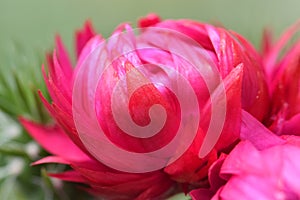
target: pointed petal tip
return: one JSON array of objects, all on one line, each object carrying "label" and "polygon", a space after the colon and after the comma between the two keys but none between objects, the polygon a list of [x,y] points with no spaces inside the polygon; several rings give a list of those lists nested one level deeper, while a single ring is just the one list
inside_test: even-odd
[{"label": "pointed petal tip", "polygon": [[85,21],[83,28],[79,29],[75,32],[75,38],[76,52],[77,58],[79,58],[82,50],[89,40],[95,36],[97,34],[92,24],[92,20],[90,19],[89,19]]},{"label": "pointed petal tip", "polygon": [[30,166],[34,166],[43,164],[54,163],[69,165],[71,164],[70,162],[61,157],[57,156],[49,156],[45,157],[30,164]]},{"label": "pointed petal tip", "polygon": [[147,16],[143,17],[138,20],[138,27],[143,28],[144,28],[148,27],[153,26],[161,21],[161,18],[159,17],[160,16],[154,13],[149,13]]}]

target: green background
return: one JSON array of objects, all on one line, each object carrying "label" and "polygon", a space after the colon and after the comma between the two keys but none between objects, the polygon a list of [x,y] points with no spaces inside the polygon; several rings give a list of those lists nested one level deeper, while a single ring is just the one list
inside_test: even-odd
[{"label": "green background", "polygon": [[128,21],[135,25],[138,18],[145,15],[150,12],[155,12],[159,14],[164,18],[190,18],[208,22],[220,22],[230,29],[232,29],[244,35],[257,46],[260,40],[262,29],[267,26],[272,27],[277,35],[285,28],[295,22],[300,16],[300,0],[251,0],[247,1],[239,0],[190,0],[186,1],[172,0],[153,0],[151,1],[141,0],[55,0],[0,0],[0,46],[1,44],[0,58],[2,58],[5,49],[10,48],[11,42],[13,40],[24,45],[30,49],[37,49],[42,50],[51,48],[53,39],[55,33],[60,33],[70,49],[73,42],[73,31],[81,26],[87,18],[92,19],[96,29],[107,37],[120,22]]}]

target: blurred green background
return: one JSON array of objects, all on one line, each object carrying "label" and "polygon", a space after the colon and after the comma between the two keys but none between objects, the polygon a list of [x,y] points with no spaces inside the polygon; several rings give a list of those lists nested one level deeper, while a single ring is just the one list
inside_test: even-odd
[{"label": "blurred green background", "polygon": [[1,50],[0,59],[3,58],[3,50],[10,48],[11,41],[15,41],[33,49],[47,49],[51,47],[53,39],[54,33],[60,33],[70,49],[73,41],[73,31],[81,26],[86,19],[91,18],[97,30],[107,37],[120,22],[129,21],[135,25],[136,20],[150,12],[155,12],[159,14],[164,18],[190,18],[203,21],[213,22],[218,21],[225,25],[227,28],[232,29],[244,35],[257,46],[259,42],[262,30],[266,26],[273,27],[277,35],[285,28],[295,22],[300,16],[300,0],[251,0],[247,1],[233,0],[191,0],[187,1],[179,0],[166,0],[162,1],[156,0],[149,1],[143,0],[128,0],[124,1],[120,0],[46,0],[0,0],[0,40]]},{"label": "blurred green background", "polygon": [[[251,0],[247,1],[237,0],[191,0],[187,1],[179,0],[154,0],[150,1],[140,0],[55,0],[0,0],[0,200],[7,200],[15,199],[24,200],[31,199],[35,200],[46,199],[87,199],[86,196],[80,198],[78,192],[73,192],[71,186],[68,193],[58,187],[61,183],[57,182],[52,183],[45,175],[44,167],[30,167],[30,163],[46,154],[36,146],[17,122],[17,117],[21,115],[28,117],[36,121],[46,122],[48,116],[43,109],[36,92],[39,87],[46,95],[45,87],[41,75],[40,68],[45,52],[51,50],[55,34],[59,32],[70,51],[73,47],[73,39],[74,31],[82,26],[86,19],[91,19],[97,31],[108,37],[118,24],[125,21],[130,22],[135,26],[138,18],[152,12],[159,14],[163,18],[188,18],[205,22],[220,23],[226,27],[242,34],[258,47],[260,42],[263,29],[268,26],[273,29],[276,36],[289,26],[300,19],[300,0]],[[172,199],[186,198],[182,193]]]}]

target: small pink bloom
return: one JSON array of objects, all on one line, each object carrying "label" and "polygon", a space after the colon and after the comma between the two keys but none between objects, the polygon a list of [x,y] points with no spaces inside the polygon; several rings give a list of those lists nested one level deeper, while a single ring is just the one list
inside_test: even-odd
[{"label": "small pink bloom", "polygon": [[264,39],[264,48],[263,55],[264,65],[267,76],[268,85],[272,100],[270,115],[266,122],[267,126],[274,132],[279,135],[288,134],[300,135],[300,127],[299,123],[300,115],[300,65],[300,44],[299,40],[292,44],[292,46],[288,48],[286,46],[299,29],[300,27],[300,21],[287,30],[280,38],[277,42],[273,43],[270,32],[266,32]]},{"label": "small pink bloom", "polygon": [[236,146],[228,156],[213,164],[210,170],[209,177],[211,189],[198,189],[191,192],[192,199],[225,199],[260,199],[264,200],[275,199],[300,199],[300,162],[296,158],[300,151],[300,138],[297,136],[284,136],[280,138],[271,132],[255,119],[244,111],[243,116],[242,141]]},{"label": "small pink bloom", "polygon": [[[220,172],[224,176],[230,177],[227,183],[220,189],[219,198],[224,199],[231,199],[235,198],[242,199],[252,199],[256,198],[263,199],[296,199],[300,198],[300,184],[299,180],[300,174],[300,163],[295,157],[300,154],[300,149],[299,145],[290,144],[289,142],[281,145],[277,145],[260,151],[255,148],[250,142],[245,141],[240,143],[231,153],[225,161]],[[299,141],[299,137],[294,139]]]}]

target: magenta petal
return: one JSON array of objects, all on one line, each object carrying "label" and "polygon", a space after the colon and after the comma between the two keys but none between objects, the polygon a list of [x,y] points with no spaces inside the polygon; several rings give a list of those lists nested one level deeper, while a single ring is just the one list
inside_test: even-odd
[{"label": "magenta petal", "polygon": [[[204,110],[204,123],[203,127],[207,128],[207,122],[210,118],[212,114],[212,106],[216,107],[219,117],[219,123],[224,123],[220,135],[216,135],[216,131],[211,133],[207,132],[205,139],[203,143],[210,145],[207,141],[213,141],[216,139],[218,139],[214,148],[218,150],[223,150],[232,145],[239,137],[241,118],[241,94],[243,71],[243,65],[239,65],[231,71],[229,75],[223,80],[223,85],[221,85],[215,90],[211,96],[211,101],[209,101],[203,110]],[[202,145],[201,149],[209,149],[203,145]]]},{"label": "magenta petal", "polygon": [[211,198],[214,194],[213,192],[207,189],[205,189],[199,188],[201,189],[194,190],[189,193],[190,197],[191,195],[192,200],[210,200]]},{"label": "magenta petal", "polygon": [[[110,185],[105,186],[105,185],[92,184],[91,186],[97,191],[104,193],[110,193],[110,195],[117,193],[127,195],[137,196],[144,192],[153,187],[153,183],[160,183],[163,188],[165,184],[169,189],[171,187],[173,182],[167,179],[167,177],[165,174],[158,172],[159,173],[154,173],[150,176],[144,176],[143,178],[142,174],[140,179],[124,182],[118,184]],[[149,200],[149,197],[144,198]],[[105,177],[103,178],[109,178],[107,177],[103,176]],[[127,198],[130,199],[134,199],[132,198]],[[120,178],[121,180],[121,175]],[[160,188],[155,188],[158,189]]]},{"label": "magenta petal", "polygon": [[300,195],[300,162],[295,158],[300,154],[299,141],[299,137],[290,135],[289,140],[297,140],[295,144],[289,141],[285,144],[281,144],[270,147],[263,150],[258,150],[248,141],[243,141],[237,145],[225,160],[221,170],[221,174],[227,177],[228,181],[224,187],[220,190],[218,195],[222,199],[267,199],[265,200],[274,199],[299,199]]},{"label": "magenta petal", "polygon": [[83,29],[77,31],[76,34],[76,53],[78,59],[84,47],[89,40],[96,35],[91,22],[90,21],[86,21]]},{"label": "magenta petal", "polygon": [[275,198],[274,197],[274,190],[273,185],[267,182],[263,179],[258,176],[250,175],[243,175],[243,178],[233,177],[222,189],[222,190],[220,194],[220,199],[225,200],[239,199],[248,200],[258,199],[261,200],[266,200],[277,199]]},{"label": "magenta petal", "polygon": [[[78,70],[84,61],[86,61],[87,57],[88,56],[93,53],[93,51],[97,48],[99,48],[100,43],[104,41],[102,37],[100,35],[96,35],[88,41],[81,51],[80,56],[79,54],[78,60],[75,69],[77,72]],[[74,76],[75,78],[75,75]]]},{"label": "magenta petal", "polygon": [[283,127],[281,133],[283,134],[287,134],[296,135],[300,136],[300,114],[298,114],[292,117],[292,118],[288,120],[283,123]]},{"label": "magenta petal", "polygon": [[70,79],[72,75],[72,65],[68,55],[66,49],[63,44],[59,35],[57,35],[56,38],[56,44],[58,56],[58,59],[60,63],[63,67],[64,73],[67,78]]},{"label": "magenta petal", "polygon": [[69,165],[70,163],[70,162],[58,156],[48,156],[46,157],[45,157],[31,164],[32,165],[37,165],[49,163],[56,163]]},{"label": "magenta petal", "polygon": [[231,175],[240,175],[245,171],[253,172],[258,171],[258,172],[263,171],[263,167],[261,163],[263,161],[257,149],[248,141],[242,141],[235,147],[227,157],[225,160],[221,169],[221,177],[225,179],[229,179]]},{"label": "magenta petal", "polygon": [[221,155],[218,159],[218,160],[213,163],[209,170],[209,175],[208,173],[209,178],[209,182],[211,187],[210,190],[213,191],[217,191],[220,187],[226,183],[226,181],[224,179],[220,177],[220,174],[221,168],[223,164],[226,157],[226,155],[225,154],[221,154]]},{"label": "magenta petal", "polygon": [[227,31],[223,29],[218,29],[210,25],[206,25],[206,28],[209,36],[212,43],[218,59],[219,68],[222,78],[225,78],[230,72],[233,68],[239,64],[240,64],[240,59],[236,59],[235,56],[236,56],[235,49],[234,49],[236,45],[233,43],[233,39],[229,36]]},{"label": "magenta petal", "polygon": [[209,170],[208,176],[210,185],[210,188],[201,188],[193,190],[189,193],[193,200],[210,200],[215,194],[218,190],[220,188],[226,183],[226,181],[220,177],[220,171],[225,158],[226,158],[226,154],[222,154],[219,159],[212,164]]},{"label": "magenta petal", "polygon": [[243,110],[242,113],[242,123],[240,137],[243,140],[248,140],[257,148],[261,150],[264,149],[268,148],[275,145],[282,144],[286,142],[269,130],[262,124],[260,122],[247,112]]},{"label": "magenta petal", "polygon": [[285,189],[292,191],[296,191],[300,198],[300,164],[299,160],[294,159],[299,156],[300,150],[299,146],[288,145],[287,144],[283,150],[283,154],[286,155],[283,159],[284,159],[284,163],[282,171],[282,177],[286,178],[285,179],[286,187]]},{"label": "magenta petal", "polygon": [[271,50],[272,50],[273,44],[273,36],[272,31],[268,28],[267,28],[263,31],[261,50],[262,48],[262,54],[263,56],[268,55]]},{"label": "magenta petal", "polygon": [[22,124],[33,138],[45,149],[51,153],[58,156],[70,161],[80,161],[90,159],[87,155],[80,150],[72,141],[62,130],[62,129],[57,126],[49,127],[45,127],[41,125],[31,122],[23,118],[20,119],[20,120]]},{"label": "magenta petal", "polygon": [[[59,61],[57,57],[56,51],[54,49],[53,56],[53,64],[49,69],[49,81],[52,80],[55,85],[59,88],[65,97],[66,98],[70,101],[72,95],[71,92],[71,77],[73,74],[73,72],[70,72],[70,74],[66,74],[64,71],[66,70],[66,66],[62,65]],[[47,89],[52,89],[50,88],[49,88]]]},{"label": "magenta petal", "polygon": [[153,13],[148,14],[147,16],[140,19],[139,19],[138,23],[138,27],[143,28],[151,26],[153,26],[161,21],[160,17],[157,15]]},{"label": "magenta petal", "polygon": [[47,173],[49,176],[60,179],[66,181],[81,183],[86,183],[87,181],[77,172],[73,170],[69,170],[71,171],[67,171],[60,173]]},{"label": "magenta petal", "polygon": [[171,29],[177,31],[186,35],[192,39],[197,42],[203,47],[208,50],[212,51],[213,47],[204,25],[204,24],[195,21],[189,20],[166,20],[156,24],[154,27]]},{"label": "magenta petal", "polygon": [[300,19],[297,23],[292,26],[287,30],[284,33],[280,38],[280,40],[275,44],[274,45],[271,51],[267,52],[269,53],[265,55],[264,62],[265,72],[266,72],[269,83],[272,82],[274,76],[276,72],[277,70],[278,72],[278,65],[276,65],[276,62],[281,50],[288,42],[291,38],[300,28]]},{"label": "magenta petal", "polygon": [[165,198],[169,196],[170,193],[171,195],[173,191],[172,190],[173,182],[169,181],[164,181],[160,183],[162,184],[154,184],[151,186],[146,190],[139,195],[136,199],[137,200],[154,199],[167,199]]},{"label": "magenta petal", "polygon": [[[160,171],[149,173],[137,174],[127,173],[121,172],[107,167],[98,162],[93,160],[77,163],[72,163],[71,167],[78,172],[87,180],[94,191],[102,195],[106,194],[111,197],[116,195],[116,193],[123,193],[127,195],[132,195],[134,196],[139,195],[139,199],[147,199],[151,197],[155,197],[165,193],[172,188],[174,183],[163,173]],[[161,183],[159,184],[152,184],[154,183]],[[133,199],[131,197],[127,199]]]}]

